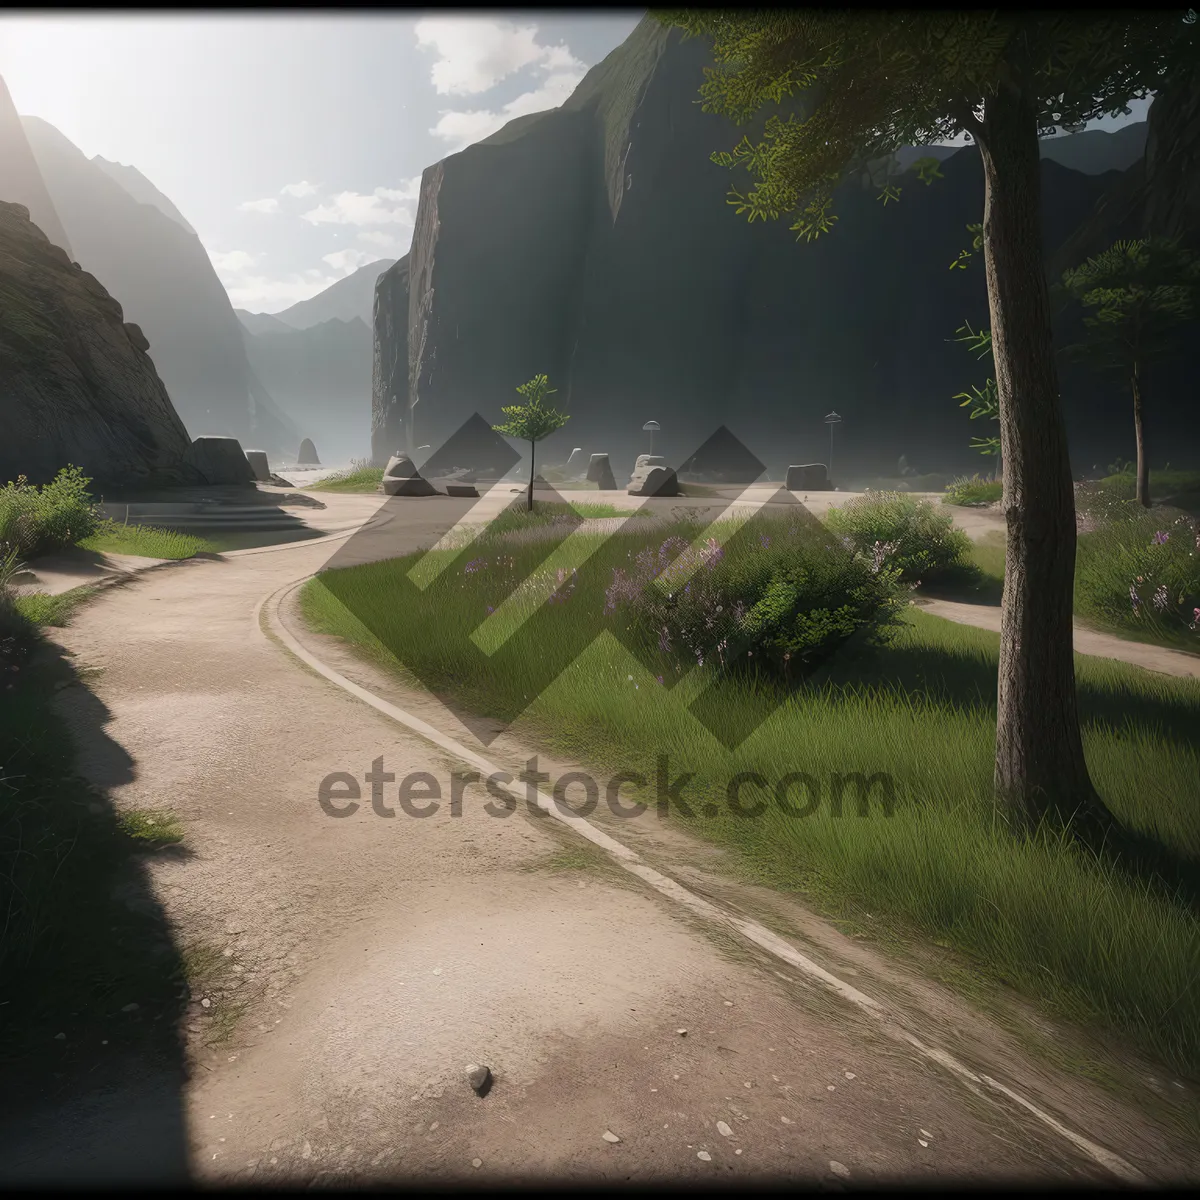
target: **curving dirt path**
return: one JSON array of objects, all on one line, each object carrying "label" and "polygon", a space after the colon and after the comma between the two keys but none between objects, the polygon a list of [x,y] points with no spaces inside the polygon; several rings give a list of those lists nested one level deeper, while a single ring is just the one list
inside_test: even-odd
[{"label": "curving dirt path", "polygon": [[[115,742],[136,767],[109,790],[119,808],[171,808],[182,821],[193,856],[154,860],[151,882],[180,943],[211,947],[237,974],[192,1002],[186,1020],[191,1070],[179,1096],[190,1177],[199,1182],[371,1182],[392,1179],[748,1179],[1110,1181],[1109,1171],[1018,1108],[998,1107],[882,1034],[869,1019],[645,886],[523,803],[499,819],[483,812],[479,787],[468,787],[460,816],[407,817],[386,785],[395,816],[376,816],[366,795],[353,816],[330,818],[317,801],[322,780],[337,771],[362,779],[377,759],[397,778],[428,771],[446,792],[458,761],[300,664],[264,632],[258,616],[263,599],[320,570],[341,542],[335,539],[239,553],[152,572],[95,600],[58,636],[80,663],[101,670],[91,688],[109,713],[102,731],[89,722],[82,687],[61,695],[80,740],[83,771],[102,787],[112,781],[105,748]],[[67,1109],[36,1111],[0,1136],[0,1180],[128,1179],[146,1155],[155,1091],[84,1093]],[[1157,1180],[1178,1177],[1184,1161],[1136,1112],[1042,1071],[1040,1102]],[[363,561],[428,545],[453,501],[412,502],[353,543]],[[813,956],[849,974],[887,971],[805,913],[793,912],[792,928],[808,931]],[[1013,1049],[977,1016],[925,995],[931,1033],[953,1029],[963,1044]],[[380,509],[376,497],[325,496],[340,518],[366,520]],[[489,1064],[497,1082],[479,1099],[462,1078],[468,1062]],[[687,850],[661,831],[656,851],[665,871]],[[240,1007],[227,1040],[215,1040],[213,1019]],[[730,889],[729,903],[753,902]]]}]

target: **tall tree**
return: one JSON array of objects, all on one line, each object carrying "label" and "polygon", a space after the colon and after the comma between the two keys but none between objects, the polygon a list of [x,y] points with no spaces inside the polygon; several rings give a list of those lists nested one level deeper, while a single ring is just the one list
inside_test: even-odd
[{"label": "tall tree", "polygon": [[528,441],[531,449],[530,476],[528,490],[528,510],[533,511],[533,499],[536,443],[561,428],[570,417],[545,404],[546,397],[555,393],[556,389],[550,389],[547,375],[539,375],[515,389],[525,398],[525,403],[501,408],[501,412],[509,419],[505,424],[493,426],[494,431],[506,436]]},{"label": "tall tree", "polygon": [[1076,358],[1097,369],[1116,374],[1128,384],[1132,393],[1136,447],[1136,498],[1142,506],[1150,507],[1149,472],[1143,413],[1145,386],[1144,370],[1149,362],[1178,348],[1187,322],[1195,316],[1200,277],[1200,260],[1174,240],[1156,238],[1120,242],[1063,275],[1063,289],[1090,313],[1084,317],[1084,340],[1066,349]]},{"label": "tall tree", "polygon": [[[745,169],[754,183],[748,192],[733,191],[729,202],[753,221],[794,213],[797,238],[810,239],[833,228],[833,188],[848,172],[885,161],[901,147],[939,144],[965,132],[980,148],[986,186],[981,238],[987,281],[1000,418],[1007,542],[998,688],[995,789],[1002,813],[1025,825],[1051,818],[1098,835],[1112,823],[1087,771],[1079,725],[1073,660],[1072,600],[1076,533],[1073,489],[1051,331],[1048,290],[1041,245],[1039,135],[1128,111],[1127,101],[1147,96],[1198,53],[1194,12],[903,11],[808,9],[664,10],[657,19],[711,39],[714,61],[701,91],[704,108],[745,125],[787,99],[788,115],[775,112],[716,162]],[[885,204],[899,197],[900,187],[889,175],[879,193]],[[923,160],[917,172],[926,183],[936,174],[936,164]]]}]

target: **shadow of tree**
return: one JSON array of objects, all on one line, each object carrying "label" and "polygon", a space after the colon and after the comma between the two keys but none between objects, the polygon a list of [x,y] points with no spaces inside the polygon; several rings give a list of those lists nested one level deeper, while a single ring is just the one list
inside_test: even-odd
[{"label": "shadow of tree", "polygon": [[[135,764],[104,731],[110,715],[60,648],[47,640],[7,664],[0,691],[0,1055],[5,1086],[0,1092],[0,1184],[21,1185],[186,1183],[188,1176],[182,1093],[186,1071],[179,1025],[186,1003],[182,956],[150,884],[146,859],[158,847],[132,835],[104,791],[132,779]],[[90,784],[76,774],[85,755],[95,774]]]}]

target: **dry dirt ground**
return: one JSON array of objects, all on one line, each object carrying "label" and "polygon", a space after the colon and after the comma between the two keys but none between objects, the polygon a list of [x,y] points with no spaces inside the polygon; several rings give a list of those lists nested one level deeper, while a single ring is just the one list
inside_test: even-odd
[{"label": "dry dirt ground", "polygon": [[[479,787],[468,787],[460,815],[406,816],[389,781],[385,801],[397,815],[378,817],[366,799],[351,817],[330,818],[317,801],[323,779],[338,771],[362,779],[377,759],[397,778],[428,771],[446,788],[459,762],[304,666],[265,631],[261,603],[322,568],[343,543],[334,539],[161,568],[95,599],[56,637],[95,677],[60,694],[88,775],[121,808],[173,810],[185,828],[187,853],[152,856],[146,882],[179,947],[206,950],[224,969],[195,987],[180,1021],[183,1059],[177,1071],[138,1060],[111,1062],[89,1042],[67,1096],[33,1088],[23,1114],[0,1131],[0,1182],[167,1181],[337,1184],[404,1180],[809,1180],[835,1187],[884,1181],[1110,1183],[1112,1174],[1018,1104],[997,1103],[883,1033],[873,1021],[760,950],[691,915],[521,803],[501,819],[485,814]],[[896,1007],[926,1044],[948,1047],[1159,1182],[1199,1173],[1194,1152],[1135,1103],[1040,1061],[1023,1043],[913,965],[890,959],[783,899],[730,878],[717,854],[675,831],[625,821],[611,830],[664,872],[732,910],[754,913],[828,969]],[[363,560],[426,546],[445,525],[444,500],[381,503],[375,496],[323,496],[340,519],[379,519],[378,536],[354,538]],[[339,671],[461,736],[437,701],[410,695],[329,640],[307,634],[286,602],[277,620]],[[496,1082],[483,1098],[463,1078],[467,1063],[487,1063]],[[523,762],[525,749],[502,738],[491,751]],[[63,1014],[65,1044],[81,1035]]]}]

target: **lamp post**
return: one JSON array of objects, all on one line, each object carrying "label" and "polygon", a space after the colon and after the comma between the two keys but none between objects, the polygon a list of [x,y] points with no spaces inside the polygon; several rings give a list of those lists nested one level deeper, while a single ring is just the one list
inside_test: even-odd
[{"label": "lamp post", "polygon": [[830,434],[829,473],[830,480],[832,480],[832,471],[834,436],[834,428],[837,423],[841,423],[842,419],[835,411],[826,415],[824,419],[825,423],[829,426]]},{"label": "lamp post", "polygon": [[650,455],[653,456],[654,450],[654,434],[661,428],[658,422],[651,420],[646,423],[643,427],[643,431],[650,433]]}]

